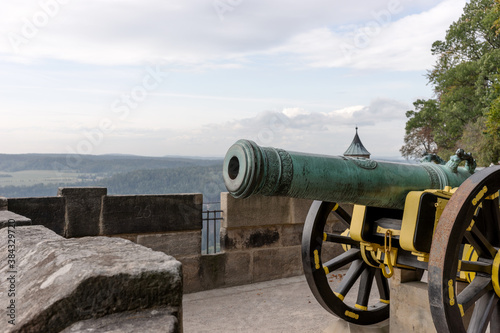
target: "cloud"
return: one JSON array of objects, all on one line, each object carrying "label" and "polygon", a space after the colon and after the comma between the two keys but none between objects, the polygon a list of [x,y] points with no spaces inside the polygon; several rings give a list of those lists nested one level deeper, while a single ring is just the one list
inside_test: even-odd
[{"label": "cloud", "polygon": [[310,111],[298,108],[283,108],[279,110],[262,111],[255,116],[190,128],[160,127],[152,128],[148,124],[142,125],[132,122],[114,123],[113,129],[106,132],[91,126],[61,127],[42,127],[33,125],[29,128],[30,136],[25,136],[26,129],[22,131],[12,129],[8,131],[4,141],[5,153],[42,152],[95,154],[116,153],[158,156],[169,155],[223,156],[230,145],[241,138],[253,140],[262,146],[272,146],[290,150],[324,154],[341,154],[349,145],[354,135],[354,126],[360,126],[360,134],[365,145],[371,153],[381,156],[399,156],[399,149],[403,142],[405,120],[404,115],[409,106],[396,100],[386,99],[376,99],[366,106],[353,106],[325,113]]},{"label": "cloud", "polygon": [[[0,18],[0,32],[4,37],[0,42],[0,60],[25,62],[43,59],[54,59],[102,65],[132,65],[161,59],[172,64],[205,69],[216,68],[238,68],[269,57],[280,63],[286,58],[295,66],[331,67],[348,66],[356,68],[389,68],[403,70],[428,68],[431,60],[429,54],[430,43],[442,36],[446,28],[460,13],[462,1],[447,0],[436,6],[428,0],[416,4],[409,0],[393,0],[382,3],[366,0],[354,2],[336,2],[317,0],[305,2],[276,1],[204,1],[200,0],[182,1],[145,0],[139,2],[130,0],[84,1],[42,0],[21,5],[16,2],[5,2]],[[381,20],[383,26],[369,37],[368,45],[358,48],[361,39],[356,37],[360,32]],[[356,44],[354,49],[347,47],[343,55],[338,45]],[[392,8],[398,8],[396,12],[385,18],[383,13]],[[417,16],[412,12],[433,7]],[[226,3],[227,7],[218,8],[216,3]]]},{"label": "cloud", "polygon": [[279,54],[287,54],[302,61],[305,66],[320,67],[348,67],[363,69],[420,70],[426,69],[433,65],[434,59],[430,52],[431,45],[435,40],[443,39],[447,29],[452,22],[460,16],[465,1],[447,0],[427,11],[417,14],[409,15],[398,18],[395,11],[389,8],[378,12],[374,12],[372,19],[360,25],[353,25],[330,28],[326,27],[317,28],[303,32],[293,37],[285,44],[275,48],[272,52]]}]

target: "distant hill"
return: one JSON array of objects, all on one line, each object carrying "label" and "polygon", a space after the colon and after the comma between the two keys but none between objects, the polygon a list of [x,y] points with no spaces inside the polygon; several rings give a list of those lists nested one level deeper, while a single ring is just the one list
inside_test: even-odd
[{"label": "distant hill", "polygon": [[179,168],[148,170],[139,170],[121,174],[118,174],[100,181],[93,182],[93,185],[100,186],[108,187],[108,194],[155,194],[178,193],[203,193],[206,201],[219,201],[221,191],[225,191],[222,175],[222,163],[209,166],[195,166]]},{"label": "distant hill", "polygon": [[0,172],[8,172],[13,173],[28,170],[50,170],[55,172],[70,171],[81,173],[79,178],[69,182],[57,182],[47,183],[45,179],[36,180],[25,186],[15,186],[11,185],[0,187],[0,196],[13,197],[27,197],[56,196],[58,187],[67,186],[107,186],[109,194],[158,194],[181,193],[204,193],[205,202],[219,201],[220,192],[225,190],[222,177],[222,159],[214,159],[179,157],[148,157],[124,155],[100,155],[26,154],[15,155],[7,154],[0,154]]},{"label": "distant hill", "polygon": [[0,171],[9,172],[28,170],[43,170],[66,171],[73,171],[83,173],[103,173],[110,174],[145,169],[153,169],[174,168],[186,166],[200,166],[211,165],[222,161],[222,159],[205,158],[197,157],[149,157],[129,155],[87,155],[65,154],[0,154]]}]

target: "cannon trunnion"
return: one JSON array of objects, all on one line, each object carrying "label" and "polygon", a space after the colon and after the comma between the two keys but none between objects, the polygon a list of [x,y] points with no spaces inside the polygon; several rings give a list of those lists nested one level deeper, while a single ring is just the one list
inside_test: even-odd
[{"label": "cannon trunnion", "polygon": [[[347,321],[362,325],[374,324],[388,318],[390,302],[389,282],[395,267],[418,272],[428,271],[429,298],[433,319],[438,332],[484,332],[489,324],[491,332],[500,332],[500,279],[500,215],[498,193],[500,189],[500,167],[491,167],[474,174],[475,163],[471,155],[460,150],[444,165],[430,163],[402,164],[352,158],[323,156],[289,152],[280,149],[260,147],[251,141],[240,140],[229,149],[225,157],[223,174],[227,189],[233,196],[243,198],[256,194],[285,196],[315,200],[311,206],[305,222],[302,243],[302,255],[304,271],[311,290],[318,301],[326,310]],[[343,232],[333,232],[326,222],[333,213],[343,225]],[[338,203],[354,203],[352,216]],[[345,271],[340,283],[331,284],[332,276],[338,278]],[[354,295],[355,302],[347,302],[347,294]],[[464,159],[466,167],[457,167]],[[461,320],[465,316],[471,320]]]}]

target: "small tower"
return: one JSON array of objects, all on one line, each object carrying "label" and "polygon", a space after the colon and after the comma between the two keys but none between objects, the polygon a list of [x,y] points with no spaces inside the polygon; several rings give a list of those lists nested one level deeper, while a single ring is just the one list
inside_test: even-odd
[{"label": "small tower", "polygon": [[369,159],[370,158],[370,154],[363,145],[358,135],[358,128],[356,125],[356,133],[354,138],[351,144],[344,153],[343,155],[349,157],[360,157]]}]

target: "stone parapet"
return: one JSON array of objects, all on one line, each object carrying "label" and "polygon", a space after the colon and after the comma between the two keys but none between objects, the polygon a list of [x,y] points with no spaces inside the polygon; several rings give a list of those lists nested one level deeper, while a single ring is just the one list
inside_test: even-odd
[{"label": "stone parapet", "polygon": [[254,196],[250,198],[242,199],[236,199],[224,191],[221,195],[221,207],[224,219],[222,225],[223,228],[236,228],[286,224],[303,224],[312,200],[294,199],[283,197],[272,197]]},{"label": "stone parapet", "polygon": [[[58,197],[64,197],[66,202],[65,209],[65,221],[64,236],[68,238],[72,237],[95,236],[100,234],[100,228],[99,224],[100,220],[101,206],[102,199],[107,193],[107,189],[99,187],[69,187],[67,188],[59,188],[58,193]],[[77,221],[81,223],[73,223]]]},{"label": "stone parapet", "polygon": [[141,234],[137,235],[137,243],[150,248],[156,251],[160,251],[175,257],[177,258],[187,256],[200,255],[201,249],[201,230],[193,231],[173,232],[157,234]]},{"label": "stone parapet", "polygon": [[176,194],[174,195],[132,195],[126,196],[120,195],[106,196],[103,198],[101,219],[101,234],[106,235],[121,234],[165,232],[188,230],[201,230],[202,226],[202,207],[203,199],[202,194]]},{"label": "stone parapet", "polygon": [[4,197],[0,197],[0,211],[3,211],[8,210],[8,199]]},{"label": "stone parapet", "polygon": [[60,235],[64,235],[66,206],[66,202],[64,197],[36,197],[32,198],[9,198],[8,203],[10,210],[19,214],[29,217],[32,221],[33,225],[42,225]]}]

